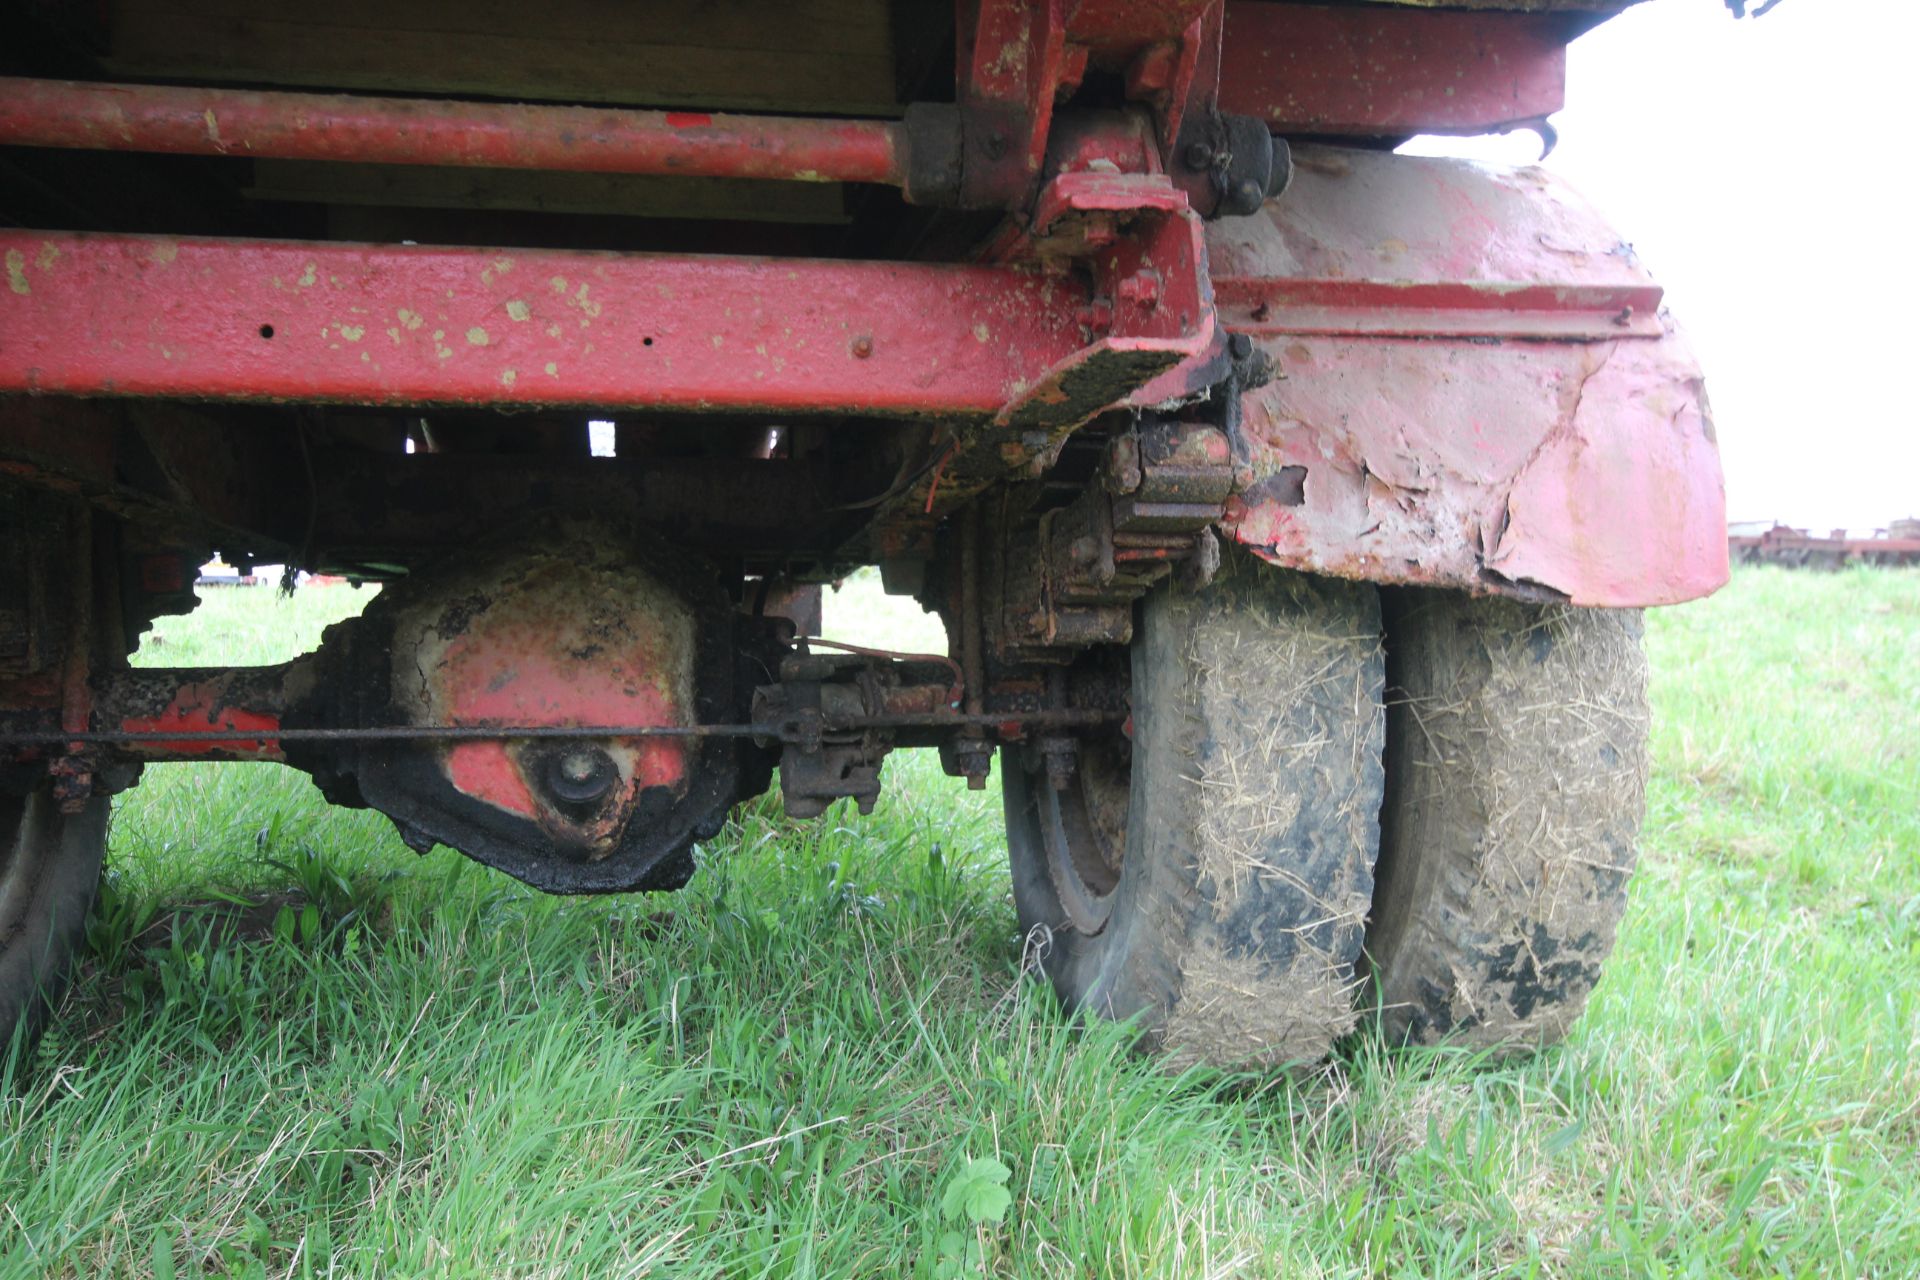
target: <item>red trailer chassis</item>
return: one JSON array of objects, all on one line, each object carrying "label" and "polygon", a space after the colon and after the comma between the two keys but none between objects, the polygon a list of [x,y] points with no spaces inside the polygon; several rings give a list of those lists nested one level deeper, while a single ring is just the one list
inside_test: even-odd
[{"label": "red trailer chassis", "polygon": [[[1125,719],[1123,692],[1063,693],[1049,668],[1130,638],[1133,603],[1169,572],[1211,573],[1222,537],[1281,567],[1341,577],[1612,608],[1674,603],[1713,591],[1728,571],[1718,461],[1699,374],[1629,247],[1552,175],[1389,156],[1376,143],[1414,132],[1474,132],[1540,122],[1560,104],[1563,51],[1579,16],[1261,3],[982,0],[958,6],[954,99],[909,102],[897,119],[838,119],[0,77],[0,146],[257,161],[896,187],[903,252],[836,257],[59,229],[0,230],[0,469],[27,489],[66,495],[131,528],[173,530],[110,565],[140,623],[183,586],[186,549],[213,546],[379,575],[475,537],[490,513],[634,506],[692,549],[727,556],[739,581],[818,580],[867,562],[947,614],[957,678],[908,662],[889,671],[787,653],[791,631],[726,622],[726,606],[687,586],[690,627],[787,674],[752,697],[707,706],[735,678],[664,632],[632,651],[685,664],[676,695],[638,703],[611,685],[585,701],[552,693],[580,677],[558,659],[526,700],[463,701],[457,690],[520,669],[497,649],[525,618],[499,618],[481,658],[447,659],[445,697],[359,710],[315,689],[355,678],[321,659],[264,676],[110,673],[77,604],[64,641],[25,616],[0,686],[15,761],[52,761],[70,806],[113,786],[124,764],[196,757],[290,758],[350,799],[386,808],[417,843],[447,838],[550,887],[630,887],[766,768],[754,750],[781,749],[790,804],[871,797],[885,749],[924,741],[977,781],[994,744]],[[391,439],[398,413],[471,424],[476,410],[575,425],[601,412],[641,437],[685,440],[629,474],[429,447],[416,464],[379,449],[313,454],[311,440]],[[550,735],[617,740],[628,791],[549,811],[527,799],[530,778],[577,790],[536,745]],[[643,810],[660,838],[593,873],[549,874],[476,804],[600,853]],[[652,560],[586,560],[576,589],[651,590],[674,576]],[[377,630],[456,610],[425,583],[339,645],[368,659]],[[435,735],[487,739],[460,764],[415,768]],[[494,548],[502,581],[530,575],[529,562]],[[651,787],[675,792],[671,810],[645,810]],[[325,753],[335,739],[356,741],[366,760]]]}]

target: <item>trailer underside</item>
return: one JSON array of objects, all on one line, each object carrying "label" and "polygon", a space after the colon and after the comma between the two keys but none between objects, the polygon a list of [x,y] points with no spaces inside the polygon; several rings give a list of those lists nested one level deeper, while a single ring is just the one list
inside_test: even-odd
[{"label": "trailer underside", "polygon": [[[77,816],[160,760],[280,760],[308,770],[332,801],[381,808],[420,849],[442,842],[556,892],[674,886],[691,874],[690,849],[778,770],[789,811],[807,816],[844,797],[870,807],[888,750],[937,746],[949,770],[983,786],[996,750],[1065,795],[1135,736],[1136,627],[1153,592],[1205,592],[1224,564],[1551,606],[1634,608],[1696,598],[1725,581],[1726,547],[1713,430],[1698,372],[1629,245],[1551,175],[1390,155],[1407,135],[1540,128],[1561,103],[1565,43],[1618,5],[1077,1],[497,6],[352,2],[297,16],[234,0],[129,0],[97,10],[17,4],[0,70],[0,527],[22,554],[0,583],[0,769]],[[212,553],[392,583],[368,617],[337,627],[317,653],[270,670],[127,670],[123,657],[154,616],[192,607],[192,568]],[[806,591],[867,564],[946,621],[947,655],[853,653],[807,634]],[[589,452],[589,422],[611,423],[612,457]]]}]

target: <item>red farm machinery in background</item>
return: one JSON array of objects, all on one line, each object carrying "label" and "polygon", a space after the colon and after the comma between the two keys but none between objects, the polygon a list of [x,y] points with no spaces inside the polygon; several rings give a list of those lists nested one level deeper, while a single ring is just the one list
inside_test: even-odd
[{"label": "red farm machinery in background", "polygon": [[1865,537],[1854,537],[1845,529],[1836,529],[1824,537],[1805,530],[1777,523],[1734,524],[1729,527],[1729,554],[1734,563],[1803,568],[1838,569],[1854,564],[1878,567],[1920,566],[1920,519],[1899,519]]},{"label": "red farm machinery in background", "polygon": [[[330,802],[381,809],[418,850],[443,844],[555,893],[678,888],[737,802],[778,782],[791,814],[874,803],[891,749],[928,746],[974,787],[1000,772],[1020,928],[1068,1003],[1140,1023],[1175,1060],[1310,1062],[1362,1014],[1395,1040],[1541,1043],[1576,1015],[1610,945],[1639,826],[1647,725],[1636,610],[1706,595],[1728,575],[1720,470],[1700,375],[1627,243],[1552,174],[1393,155],[1406,136],[1540,127],[1561,104],[1566,43],[1620,6],[1607,0],[1306,4],[1261,0],[909,0],[468,6],[441,0],[350,0],[313,12],[235,0],[124,0],[105,6],[11,5],[0,91],[0,524],[13,551],[0,570],[0,1032],[39,1020],[95,890],[111,797],[166,760],[276,761],[307,771]],[[302,659],[267,668],[131,668],[125,658],[155,616],[192,609],[194,568],[214,553],[384,582],[378,600]],[[943,618],[948,654],[877,654],[809,635],[807,594],[863,564]],[[588,419],[613,422],[613,457],[589,456]]]}]

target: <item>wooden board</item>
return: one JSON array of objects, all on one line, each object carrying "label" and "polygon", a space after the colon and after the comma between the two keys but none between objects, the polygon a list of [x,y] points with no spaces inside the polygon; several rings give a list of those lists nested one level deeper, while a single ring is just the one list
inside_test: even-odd
[{"label": "wooden board", "polygon": [[891,21],[887,0],[650,0],[614,4],[599,0],[341,0],[311,7],[242,0],[115,0],[105,70],[116,76],[534,100],[872,115],[896,112]]}]

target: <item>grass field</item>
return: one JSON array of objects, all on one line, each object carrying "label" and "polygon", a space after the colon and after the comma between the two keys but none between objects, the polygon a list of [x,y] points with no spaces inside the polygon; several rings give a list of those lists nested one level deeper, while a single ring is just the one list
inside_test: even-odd
[{"label": "grass field", "polygon": [[[119,805],[103,913],[60,1026],[0,1080],[0,1275],[179,1276],[1908,1276],[1920,1271],[1920,572],[1752,572],[1710,601],[1652,616],[1656,764],[1642,866],[1611,971],[1569,1044],[1525,1062],[1493,1066],[1444,1052],[1390,1055],[1358,1043],[1311,1080],[1165,1076],[1108,1029],[1076,1027],[1019,975],[995,792],[967,794],[922,756],[896,756],[879,812],[790,825],[769,800],[746,807],[682,895],[550,900],[446,851],[415,858],[376,814],[326,810],[303,776],[266,766],[158,767]],[[215,590],[196,616],[165,620],[144,662],[272,661],[365,598],[338,587],[282,601],[269,591]],[[859,583],[828,605],[836,635],[861,618],[896,636],[925,624]],[[190,904],[217,894],[266,903],[241,919]]]}]

